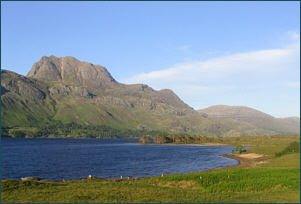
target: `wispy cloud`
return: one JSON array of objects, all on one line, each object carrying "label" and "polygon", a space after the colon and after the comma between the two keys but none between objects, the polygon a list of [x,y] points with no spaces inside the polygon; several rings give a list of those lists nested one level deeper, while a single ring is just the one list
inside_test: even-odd
[{"label": "wispy cloud", "polygon": [[288,88],[299,89],[300,89],[300,81],[298,82],[289,82],[286,84]]},{"label": "wispy cloud", "polygon": [[[279,49],[270,49],[231,54],[224,56],[209,59],[205,61],[196,61],[178,64],[162,70],[145,73],[141,73],[130,78],[123,80],[124,83],[132,84],[133,83],[144,83],[149,85],[158,90],[165,88],[169,88],[173,90],[185,101],[189,104],[189,98],[199,97],[200,99],[213,92],[218,93],[237,90],[246,90],[253,86],[257,88],[262,85],[279,83],[279,86],[290,88],[300,87],[300,34],[290,31],[289,35],[293,42]],[[188,47],[183,47],[183,49],[188,49]],[[239,95],[234,97],[240,97]]]},{"label": "wispy cloud", "polygon": [[184,45],[180,47],[178,47],[178,51],[179,50],[183,52],[188,52],[189,51],[189,47],[191,46],[188,45]]},{"label": "wispy cloud", "polygon": [[218,80],[227,81],[231,80],[236,77],[250,80],[262,78],[269,79],[276,77],[280,77],[283,72],[294,71],[294,66],[298,65],[298,57],[300,54],[300,50],[296,45],[288,48],[280,49],[263,50],[244,53],[239,53],[217,58],[213,58],[206,61],[197,61],[180,64],[177,64],[169,68],[148,73],[141,73],[124,81],[128,83],[146,82],[157,83],[162,80],[166,82],[187,82],[189,83],[202,81],[203,82],[210,82]]}]

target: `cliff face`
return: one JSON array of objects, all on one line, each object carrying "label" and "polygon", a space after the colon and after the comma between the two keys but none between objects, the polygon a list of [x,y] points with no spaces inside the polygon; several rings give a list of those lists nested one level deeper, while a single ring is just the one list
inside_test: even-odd
[{"label": "cliff face", "polygon": [[35,100],[41,100],[45,99],[46,95],[45,90],[42,90],[37,87],[41,86],[42,85],[38,83],[37,80],[31,80],[23,76],[16,74],[16,73],[5,70],[1,70],[1,95],[10,92],[19,94],[27,98]]},{"label": "cliff face", "polygon": [[81,97],[88,98],[93,98],[94,95],[88,92],[85,87],[71,86],[63,85],[59,85],[57,86],[49,87],[49,91],[51,96],[57,94],[62,94],[66,95],[73,94]]},{"label": "cliff face", "polygon": [[64,83],[64,84],[81,85],[88,87],[95,87],[97,88],[115,81],[115,80],[110,74],[105,67],[98,65],[94,65],[90,63],[80,61],[72,57],[62,57],[58,58],[54,56],[47,57],[43,56],[39,62],[34,63],[34,64],[29,72],[26,76],[38,79],[42,79],[48,81],[52,81]]}]

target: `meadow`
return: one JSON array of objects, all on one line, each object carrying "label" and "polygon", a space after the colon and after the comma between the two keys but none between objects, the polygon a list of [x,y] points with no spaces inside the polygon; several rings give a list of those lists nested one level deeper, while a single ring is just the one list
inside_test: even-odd
[{"label": "meadow", "polygon": [[[225,156],[238,159],[241,164],[235,166],[195,173],[185,174],[166,175],[154,177],[136,179],[130,178],[109,180],[101,178],[88,178],[80,180],[66,181],[47,181],[35,178],[26,181],[6,180],[1,180],[1,203],[24,203],[28,202],[39,203],[120,203],[276,203],[280,202],[289,203],[300,203],[300,151],[291,151],[283,152],[294,142],[300,142],[300,135],[276,135],[274,136],[263,136],[241,137],[225,138],[217,142],[211,142],[211,145],[229,145],[234,146],[241,145],[245,147],[254,147],[241,154],[230,154]],[[276,153],[282,152],[280,155]]]}]

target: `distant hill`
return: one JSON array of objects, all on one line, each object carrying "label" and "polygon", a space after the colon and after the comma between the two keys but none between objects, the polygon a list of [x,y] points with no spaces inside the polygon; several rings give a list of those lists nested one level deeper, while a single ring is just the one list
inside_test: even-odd
[{"label": "distant hill", "polygon": [[300,118],[298,117],[283,117],[285,118],[280,118],[278,119],[284,120],[288,122],[295,123],[293,124],[297,123],[300,123]]},{"label": "distant hill", "polygon": [[[166,89],[157,91],[145,84],[136,84],[128,85],[117,82],[111,75],[105,67],[86,62],[80,61],[72,57],[67,57],[43,56],[38,62],[34,63],[26,77],[7,70],[1,70],[1,126],[5,127],[24,126],[34,126],[38,124],[51,123],[51,121],[60,121],[65,124],[70,123],[83,124],[92,126],[99,125],[105,125],[120,129],[143,130],[157,130],[176,133],[200,134],[208,136],[259,135],[270,135],[280,133],[298,133],[297,128],[293,129],[295,119],[274,119],[270,116],[259,117],[255,114],[248,114],[249,119],[244,121],[231,118],[223,119],[211,116],[208,111],[201,111],[201,114],[182,101],[172,90]],[[269,120],[271,124],[267,127],[260,123],[259,119]],[[284,124],[287,125],[282,128],[278,128]]]},{"label": "distant hill", "polygon": [[206,114],[211,118],[216,119],[220,121],[225,122],[228,120],[234,120],[240,123],[248,124],[257,128],[268,131],[272,131],[276,133],[289,134],[298,134],[300,131],[300,118],[296,117],[282,118],[276,118],[267,114],[251,108],[244,106],[232,106],[220,105],[216,105],[207,108],[198,110],[199,113]]}]

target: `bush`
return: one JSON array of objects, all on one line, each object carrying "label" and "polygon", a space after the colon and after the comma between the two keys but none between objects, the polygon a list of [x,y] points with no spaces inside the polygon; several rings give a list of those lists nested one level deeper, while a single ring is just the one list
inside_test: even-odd
[{"label": "bush", "polygon": [[1,126],[1,137],[10,137],[9,132],[7,128]]},{"label": "bush", "polygon": [[283,151],[275,153],[275,156],[278,157],[279,157],[286,154],[292,153],[296,153],[300,152],[300,143],[295,141],[293,142],[291,142]]},{"label": "bush", "polygon": [[151,141],[151,137],[149,136],[143,135],[139,140],[140,142],[145,143],[149,143]]},{"label": "bush", "polygon": [[241,153],[246,151],[242,145],[237,145],[235,150],[231,152],[233,153],[237,153],[241,154]]},{"label": "bush", "polygon": [[14,131],[13,133],[12,131],[12,136],[16,138],[25,138],[26,134],[24,131]]}]

